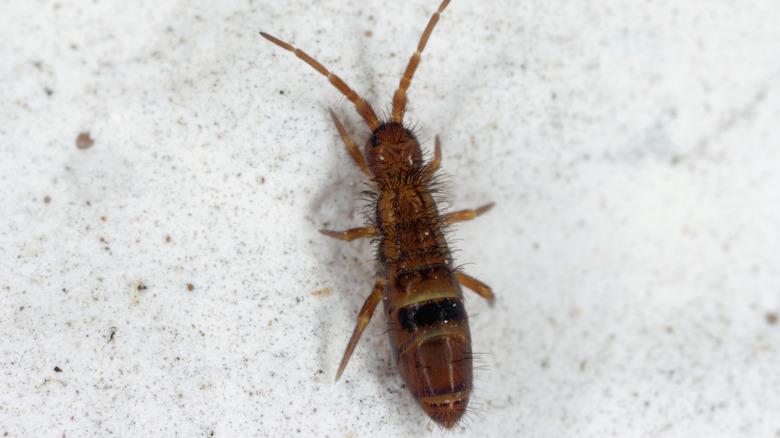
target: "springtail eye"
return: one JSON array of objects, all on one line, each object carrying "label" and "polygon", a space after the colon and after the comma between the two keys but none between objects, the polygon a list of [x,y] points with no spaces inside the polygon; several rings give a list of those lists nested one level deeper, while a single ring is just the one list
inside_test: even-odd
[{"label": "springtail eye", "polygon": [[376,136],[374,135],[372,135],[370,139],[371,144],[373,147],[377,147],[378,145],[378,141]]}]

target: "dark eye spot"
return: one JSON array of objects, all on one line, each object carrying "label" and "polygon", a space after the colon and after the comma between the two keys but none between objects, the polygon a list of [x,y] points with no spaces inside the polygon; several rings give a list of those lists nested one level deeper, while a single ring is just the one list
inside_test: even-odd
[{"label": "dark eye spot", "polygon": [[378,146],[378,141],[376,136],[374,135],[372,135],[370,139],[371,145],[374,147]]}]

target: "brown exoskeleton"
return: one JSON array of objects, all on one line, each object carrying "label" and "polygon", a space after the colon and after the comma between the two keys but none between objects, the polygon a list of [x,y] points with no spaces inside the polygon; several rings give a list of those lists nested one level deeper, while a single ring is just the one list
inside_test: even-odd
[{"label": "brown exoskeleton", "polygon": [[489,287],[455,268],[442,230],[449,224],[475,218],[491,208],[492,203],[473,209],[440,214],[434,201],[435,175],[441,162],[441,144],[437,136],[433,161],[425,163],[419,142],[403,121],[407,98],[406,94],[427,42],[441,14],[450,3],[444,0],[430,19],[410,60],[394,95],[390,120],[380,122],[372,107],[342,80],[304,52],[285,42],[261,31],[262,36],[282,48],[293,53],[327,78],[355,107],[372,132],[362,154],[332,110],[331,117],[355,164],[372,180],[374,221],[371,225],[342,231],[320,230],[327,236],[348,241],[372,236],[378,243],[378,260],[381,267],[376,284],[364,304],[336,375],[337,381],[343,372],[378,303],[382,300],[389,327],[390,339],[398,367],[410,390],[427,414],[440,425],[449,428],[456,424],[465,412],[472,389],[472,353],[468,319],[463,303],[462,284],[493,303],[494,295]]}]

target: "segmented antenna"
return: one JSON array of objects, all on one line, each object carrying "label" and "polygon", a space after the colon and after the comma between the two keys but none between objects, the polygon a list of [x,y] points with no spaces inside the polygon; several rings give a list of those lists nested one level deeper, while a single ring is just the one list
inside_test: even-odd
[{"label": "segmented antenna", "polygon": [[339,77],[328,70],[317,61],[306,53],[290,44],[264,32],[260,32],[260,35],[276,45],[295,54],[296,56],[304,61],[328,79],[349,101],[353,103],[357,111],[367,124],[372,132],[378,128],[379,124],[377,116],[375,112],[368,102],[367,102],[354,91]]},{"label": "segmented antenna", "polygon": [[443,12],[449,4],[450,0],[444,0],[440,5],[437,11],[431,17],[421,37],[416,51],[411,57],[401,80],[399,86],[394,95],[392,104],[393,108],[392,121],[402,124],[405,111],[407,98],[406,93],[410,85],[414,74],[420,62],[420,57],[434,28]]}]

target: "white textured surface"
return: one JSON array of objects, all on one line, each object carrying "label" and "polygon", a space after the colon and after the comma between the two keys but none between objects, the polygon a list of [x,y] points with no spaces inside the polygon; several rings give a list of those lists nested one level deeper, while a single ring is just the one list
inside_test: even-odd
[{"label": "white textured surface", "polygon": [[[319,2],[3,1],[0,38],[0,436],[315,436],[338,437],[444,436],[418,409],[392,366],[381,315],[368,329],[341,383],[331,382],[358,309],[370,289],[373,266],[369,244],[332,241],[318,234],[316,228],[357,226],[361,175],[350,163],[325,110],[333,105],[363,143],[365,132],[351,106],[305,64],[259,38],[263,29],[305,48],[383,110],[436,0]],[[496,289],[495,309],[470,296],[475,350],[486,353],[475,385],[480,414],[450,436],[595,437],[780,437],[780,325],[767,316],[780,312],[780,49],[780,4],[776,1],[453,1],[433,36],[411,90],[411,119],[419,123],[423,139],[441,133],[454,208],[470,207],[494,199],[495,211],[454,231],[458,263]],[[89,150],[76,149],[75,137],[88,130],[96,142]],[[331,295],[312,296],[309,291],[331,286]]]}]

